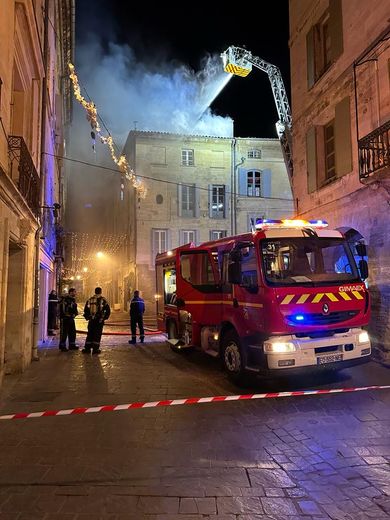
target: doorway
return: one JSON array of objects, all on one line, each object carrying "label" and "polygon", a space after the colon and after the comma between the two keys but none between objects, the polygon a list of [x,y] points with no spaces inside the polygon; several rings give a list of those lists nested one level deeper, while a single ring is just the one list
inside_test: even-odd
[{"label": "doorway", "polygon": [[6,308],[5,335],[4,364],[4,371],[5,375],[19,372],[23,370],[23,352],[25,331],[24,328],[25,321],[24,310],[24,299],[26,290],[24,277],[25,249],[10,240],[9,247],[9,255],[7,285]]}]

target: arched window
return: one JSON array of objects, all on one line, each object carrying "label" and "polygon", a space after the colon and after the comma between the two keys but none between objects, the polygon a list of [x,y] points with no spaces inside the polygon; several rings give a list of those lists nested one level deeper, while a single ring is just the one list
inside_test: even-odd
[{"label": "arched window", "polygon": [[254,148],[248,151],[248,158],[255,159],[261,159],[262,155],[262,153],[260,149],[254,149]]}]

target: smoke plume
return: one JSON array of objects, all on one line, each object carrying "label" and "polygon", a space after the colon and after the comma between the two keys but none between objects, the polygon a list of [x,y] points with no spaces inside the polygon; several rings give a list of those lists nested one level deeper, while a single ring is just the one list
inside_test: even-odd
[{"label": "smoke plume", "polygon": [[130,130],[135,129],[145,131],[167,132],[183,134],[195,134],[228,137],[233,136],[233,123],[231,119],[212,114],[209,106],[232,76],[223,71],[220,56],[209,56],[204,59],[200,71],[196,72],[183,64],[173,63],[144,64],[137,61],[130,46],[110,43],[105,50],[96,42],[88,42],[78,47],[76,66],[80,82],[86,89],[88,94],[95,103],[99,112],[118,145],[123,145]]}]

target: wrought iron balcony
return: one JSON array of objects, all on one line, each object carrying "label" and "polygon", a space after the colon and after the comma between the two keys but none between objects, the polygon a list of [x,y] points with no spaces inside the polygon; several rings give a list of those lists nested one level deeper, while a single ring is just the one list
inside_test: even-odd
[{"label": "wrought iron balcony", "polygon": [[389,121],[358,141],[359,157],[359,174],[361,179],[365,178],[378,171],[390,167],[390,121]]},{"label": "wrought iron balcony", "polygon": [[9,170],[11,178],[17,184],[19,191],[26,201],[33,213],[37,216],[39,215],[40,199],[40,178],[37,172],[30,154],[30,153],[22,136],[8,136],[8,154],[10,166]]}]

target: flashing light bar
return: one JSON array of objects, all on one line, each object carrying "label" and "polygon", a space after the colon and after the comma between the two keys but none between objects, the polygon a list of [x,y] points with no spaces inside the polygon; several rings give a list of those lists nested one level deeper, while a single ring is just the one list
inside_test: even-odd
[{"label": "flashing light bar", "polygon": [[258,230],[273,227],[282,227],[297,228],[302,227],[323,228],[327,227],[328,223],[324,220],[318,220],[320,219],[313,220],[291,219],[256,219],[255,229]]}]

